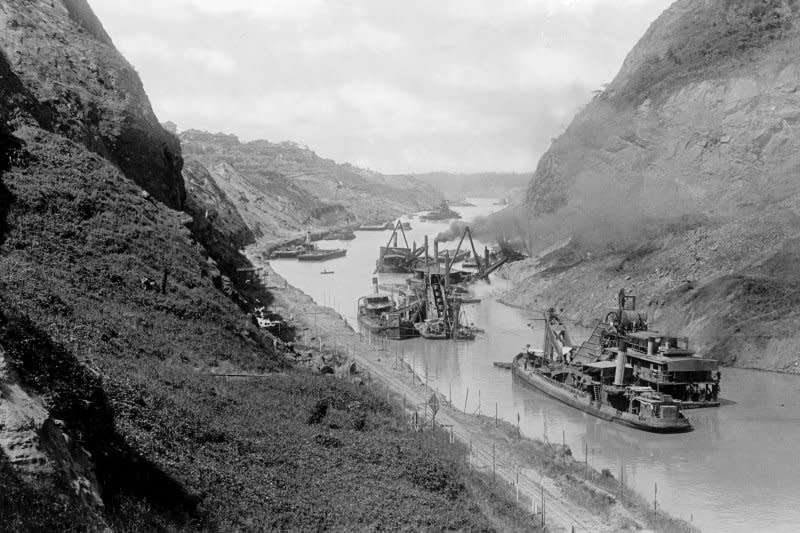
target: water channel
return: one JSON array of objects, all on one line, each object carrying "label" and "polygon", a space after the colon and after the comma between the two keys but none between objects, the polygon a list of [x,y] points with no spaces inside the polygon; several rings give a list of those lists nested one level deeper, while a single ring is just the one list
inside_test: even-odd
[{"label": "water channel", "polygon": [[[652,501],[656,483],[658,505],[675,516],[690,520],[704,531],[737,532],[763,531],[794,532],[800,527],[800,377],[735,369],[723,369],[721,396],[731,402],[719,408],[686,411],[695,429],[689,434],[667,435],[653,434],[602,421],[549,398],[512,378],[510,371],[494,367],[492,361],[508,361],[526,345],[540,346],[543,332],[535,314],[504,306],[495,299],[509,288],[500,279],[476,288],[483,301],[468,308],[467,318],[486,331],[474,341],[437,341],[418,339],[391,342],[389,349],[413,365],[417,375],[444,394],[460,409],[494,416],[496,407],[500,417],[515,424],[518,418],[523,435],[569,445],[575,457],[582,460],[587,447],[591,466],[609,469],[616,477],[622,467],[625,483]],[[294,260],[271,260],[271,266],[292,285],[298,287],[320,304],[335,308],[352,324],[356,324],[357,297],[369,294],[379,246],[385,245],[391,232],[357,232],[353,241],[321,241],[322,248],[347,248],[347,256],[322,263],[305,263]],[[431,239],[449,225],[443,222],[421,222],[413,217],[407,238],[421,244],[426,233]],[[499,209],[491,200],[471,199],[476,207],[455,207],[467,221]],[[569,334],[577,342],[588,336],[589,331],[572,327]],[[381,284],[402,279],[402,275],[380,276]],[[333,270],[334,274],[320,275],[321,269]]]}]

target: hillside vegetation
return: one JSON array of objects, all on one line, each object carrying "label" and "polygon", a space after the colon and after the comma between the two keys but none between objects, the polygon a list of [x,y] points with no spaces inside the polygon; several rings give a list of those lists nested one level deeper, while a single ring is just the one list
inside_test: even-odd
[{"label": "hillside vegetation", "polygon": [[545,258],[513,266],[508,273],[521,287],[508,300],[523,306],[544,307],[554,304],[587,323],[600,316],[621,286],[638,294],[655,327],[692,336],[696,347],[708,355],[739,366],[788,371],[800,370],[796,347],[800,313],[795,305],[800,272],[795,267],[794,246],[800,236],[800,182],[796,181],[800,164],[800,63],[796,51],[800,45],[800,5],[792,0],[712,0],[705,2],[677,0],[651,26],[626,59],[615,79],[576,115],[572,123],[540,159],[523,207],[506,211],[494,220],[495,233],[514,233],[533,255],[547,250]]},{"label": "hillside vegetation", "polygon": [[[250,266],[235,248],[255,237],[237,212],[229,209],[227,191],[213,184],[201,167],[187,165],[196,194],[186,200],[178,142],[158,125],[135,72],[116,51],[85,0],[0,3],[0,309],[0,531],[170,531],[351,530],[387,527],[401,529],[521,530],[529,525],[525,516],[496,521],[464,469],[462,451],[433,436],[409,431],[394,407],[367,387],[291,366],[282,344],[253,325],[245,309],[269,302],[271,295],[256,283],[242,284],[235,268]],[[231,380],[218,375],[227,372],[256,374],[258,378]],[[234,280],[234,290],[225,290],[225,274]]]}]

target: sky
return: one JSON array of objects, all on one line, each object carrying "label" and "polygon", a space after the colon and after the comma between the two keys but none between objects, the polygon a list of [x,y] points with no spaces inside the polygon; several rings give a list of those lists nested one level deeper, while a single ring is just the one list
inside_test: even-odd
[{"label": "sky", "polygon": [[180,130],[192,128],[238,135],[243,140],[293,141],[310,148],[321,156],[386,173],[514,171],[531,172],[542,154],[569,123],[575,112],[616,75],[627,52],[672,0],[88,0],[114,42],[139,73],[159,120],[175,122]]}]

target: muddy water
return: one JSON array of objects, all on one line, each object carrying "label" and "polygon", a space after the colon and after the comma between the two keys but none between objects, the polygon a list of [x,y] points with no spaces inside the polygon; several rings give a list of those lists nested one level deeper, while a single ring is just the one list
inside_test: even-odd
[{"label": "muddy water", "polygon": [[[651,434],[605,422],[552,400],[512,378],[509,371],[493,367],[493,361],[508,361],[527,344],[539,346],[543,333],[534,313],[521,312],[498,303],[493,297],[508,289],[498,280],[478,288],[483,301],[466,309],[468,319],[487,331],[472,342],[411,340],[387,343],[387,356],[406,359],[427,384],[449,397],[458,409],[498,416],[513,423],[519,422],[523,435],[566,443],[581,460],[587,447],[591,466],[608,469],[616,476],[622,467],[625,483],[652,501],[656,483],[658,507],[692,522],[704,531],[797,531],[800,525],[800,381],[799,377],[731,369],[723,370],[722,396],[731,403],[720,408],[686,411],[695,428],[692,433],[677,435]],[[275,271],[320,303],[336,308],[355,325],[357,296],[369,293],[379,246],[385,245],[391,232],[358,232],[355,241],[321,241],[323,247],[347,247],[347,257],[316,264],[285,260],[270,261]],[[413,220],[409,238],[421,243],[425,232],[432,238],[448,224]],[[457,208],[467,221],[498,208],[489,201],[476,201],[477,207]],[[574,327],[569,331],[576,342],[590,333]],[[403,276],[381,276],[381,284],[401,280]],[[323,268],[335,273],[320,275]]]}]

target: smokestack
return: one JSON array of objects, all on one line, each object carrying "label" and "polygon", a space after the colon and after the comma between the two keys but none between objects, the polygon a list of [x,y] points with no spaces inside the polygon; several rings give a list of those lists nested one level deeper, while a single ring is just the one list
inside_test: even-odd
[{"label": "smokestack", "polygon": [[439,258],[439,256],[438,239],[434,239],[433,248],[433,254],[437,272],[438,272]]},{"label": "smokestack", "polygon": [[647,355],[654,355],[655,351],[655,344],[654,339],[650,338],[648,339],[647,348]]},{"label": "smokestack", "polygon": [[616,369],[614,383],[615,386],[624,386],[624,375],[627,351],[625,341],[620,341],[618,346],[616,364]]},{"label": "smokestack", "polygon": [[425,264],[427,268],[427,266],[429,262],[429,248],[428,237],[426,234],[424,237],[425,258],[426,259]]},{"label": "smokestack", "polygon": [[374,293],[377,294],[379,293],[378,277],[373,277],[372,279],[372,283],[374,287]]}]

